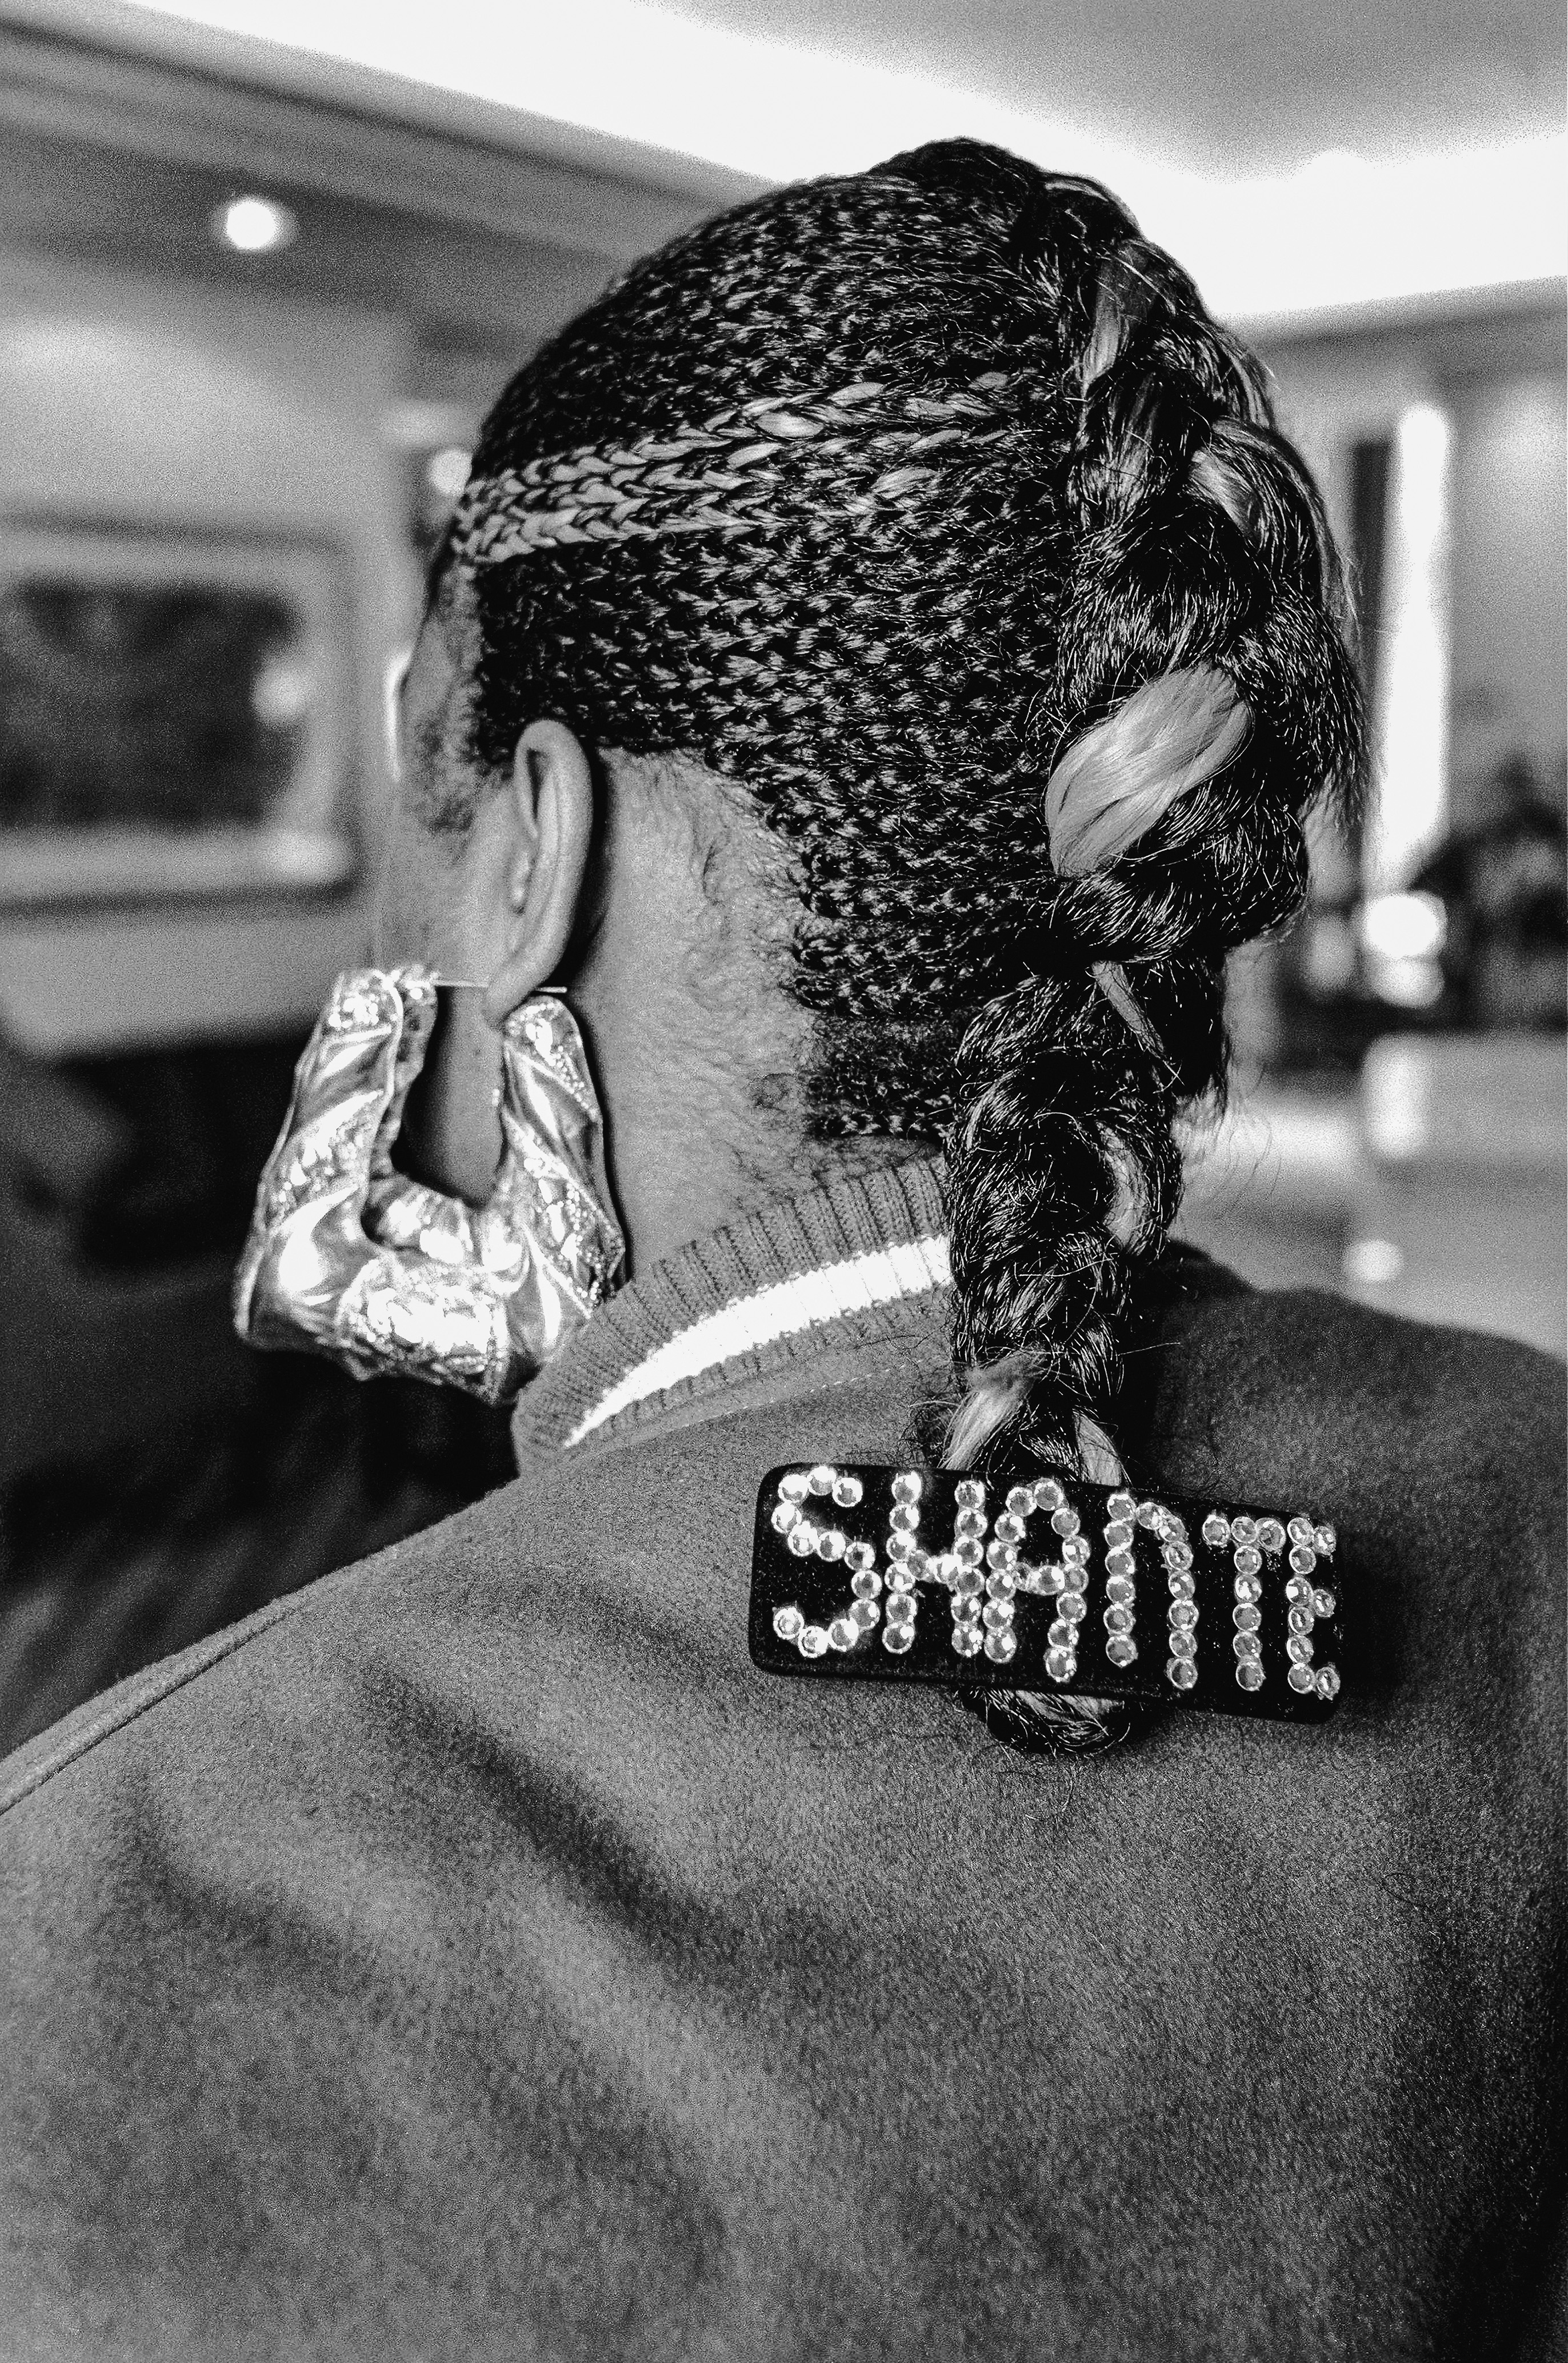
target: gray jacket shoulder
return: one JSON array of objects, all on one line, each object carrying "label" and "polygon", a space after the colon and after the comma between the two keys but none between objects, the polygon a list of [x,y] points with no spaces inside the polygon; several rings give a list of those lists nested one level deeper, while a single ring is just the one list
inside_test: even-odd
[{"label": "gray jacket shoulder", "polygon": [[1560,1752],[1562,1720],[1568,1372],[1555,1359],[1511,1340],[1407,1321],[1311,1291],[1206,1297],[1172,1312],[1142,1374],[1141,1448],[1173,1489],[1306,1507],[1335,1523],[1360,1601],[1370,1672],[1385,1695],[1424,1699],[1462,1725],[1477,1717]]}]

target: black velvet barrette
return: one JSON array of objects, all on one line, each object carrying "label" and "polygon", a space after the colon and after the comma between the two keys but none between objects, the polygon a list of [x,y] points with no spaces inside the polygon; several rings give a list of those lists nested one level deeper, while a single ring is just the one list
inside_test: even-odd
[{"label": "black velvet barrette", "polygon": [[1174,1498],[1157,1500],[1035,1469],[999,1478],[887,1467],[824,1464],[773,1470],[759,1489],[748,1634],[752,1659],[763,1670],[820,1677],[904,1681],[1169,1702],[1273,1719],[1319,1723],[1332,1714],[1341,1688],[1341,1585],[1334,1572],[1335,1530],[1309,1514]]}]

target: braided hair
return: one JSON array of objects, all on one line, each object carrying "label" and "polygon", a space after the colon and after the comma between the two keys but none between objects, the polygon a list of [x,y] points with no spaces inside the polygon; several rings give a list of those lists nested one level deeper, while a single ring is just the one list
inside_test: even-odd
[{"label": "braided hair", "polygon": [[[791,853],[799,889],[791,990],[815,1020],[807,1112],[813,1135],[945,1138],[955,1359],[967,1384],[949,1440],[954,1463],[1023,1450],[1104,1475],[1132,1281],[1165,1245],[1182,1184],[1173,1120],[1223,1083],[1225,955],[1297,912],[1307,884],[1303,814],[1326,787],[1353,790],[1364,760],[1361,696],[1344,641],[1336,562],[1314,486],[1272,419],[1258,365],[1208,316],[1191,282],[1104,189],[966,140],[927,145],[865,173],[786,188],[717,218],[636,265],[513,379],[485,425],[450,547],[476,590],[475,758],[501,770],[530,718],[560,715],[591,744],[635,757],[678,751],[739,782]],[[989,1694],[987,1718],[1014,1740],[1073,1744],[1117,1732],[1110,1711]]]}]

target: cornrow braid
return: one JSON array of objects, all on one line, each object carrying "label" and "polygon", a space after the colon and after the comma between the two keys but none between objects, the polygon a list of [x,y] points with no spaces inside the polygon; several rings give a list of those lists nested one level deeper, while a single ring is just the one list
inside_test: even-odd
[{"label": "cornrow braid", "polygon": [[[1363,765],[1362,705],[1343,639],[1336,562],[1311,480],[1274,426],[1258,366],[1207,314],[1190,281],[1103,188],[963,140],[916,150],[865,174],[790,187],[720,217],[638,264],[513,380],[484,427],[451,546],[475,586],[479,627],[473,751],[499,770],[530,718],[560,714],[590,742],[633,756],[679,752],[740,782],[794,857],[801,894],[792,990],[815,1021],[808,1114],[814,1133],[945,1138],[955,1359],[964,1381],[948,1459],[967,1465],[1021,1449],[1113,1478],[1115,1403],[1135,1281],[1164,1248],[1182,1188],[1175,1118],[1225,1081],[1224,960],[1233,948],[1290,918],[1305,893],[1304,813],[1328,786],[1353,793]],[[991,1725],[1021,1747],[1098,1745],[1129,1728],[1128,1714],[1058,1696],[979,1700]]]},{"label": "cornrow braid", "polygon": [[878,383],[854,384],[814,399],[779,403],[763,397],[672,435],[644,437],[623,450],[572,452],[480,480],[469,491],[453,523],[453,556],[469,564],[485,564],[577,541],[662,538],[676,533],[715,535],[781,529],[790,506],[800,506],[801,485],[789,486],[788,454],[803,441],[812,443],[812,477],[821,477],[813,519],[819,532],[853,521],[879,503],[908,509],[941,475],[930,457],[958,439],[974,447],[1006,431],[998,419],[1009,381],[994,373],[939,397],[893,397]]}]

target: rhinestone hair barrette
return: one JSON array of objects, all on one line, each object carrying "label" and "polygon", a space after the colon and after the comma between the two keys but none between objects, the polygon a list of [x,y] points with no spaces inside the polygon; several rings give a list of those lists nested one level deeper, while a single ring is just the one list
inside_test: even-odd
[{"label": "rhinestone hair barrette", "polygon": [[762,1482],[756,1514],[749,1634],[752,1659],[767,1672],[903,1681],[1158,1701],[1277,1720],[1320,1723],[1334,1712],[1342,1683],[1342,1592],[1334,1527],[1309,1513],[1153,1497],[1083,1482],[1058,1470],[1019,1472],[1005,1478],[829,1462],[776,1469]]}]

